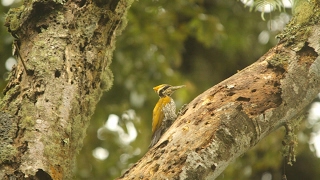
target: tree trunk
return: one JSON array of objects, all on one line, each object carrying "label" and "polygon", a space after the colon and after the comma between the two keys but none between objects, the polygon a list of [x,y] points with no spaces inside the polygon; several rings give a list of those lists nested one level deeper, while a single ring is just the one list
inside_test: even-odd
[{"label": "tree trunk", "polygon": [[320,20],[319,1],[299,1],[295,9],[295,15],[284,31],[279,36],[280,42],[256,62],[233,76],[209,89],[190,102],[183,113],[163,136],[155,146],[146,153],[143,157],[118,179],[214,179],[236,158],[254,146],[263,138],[279,127],[285,125],[287,134],[284,140],[286,151],[284,155],[288,157],[288,162],[294,161],[294,152],[292,148],[296,143],[291,129],[299,123],[299,119],[304,118],[306,108],[320,91]]},{"label": "tree trunk", "polygon": [[90,118],[103,91],[108,89],[112,86],[113,77],[109,67],[112,57],[112,53],[115,47],[115,36],[120,33],[126,24],[125,15],[132,1],[118,0],[102,1],[104,0],[88,1],[75,0],[71,1],[56,1],[38,0],[36,1],[25,1],[21,7],[10,10],[6,20],[6,25],[9,31],[16,37],[16,52],[19,62],[12,72],[4,92],[4,97],[0,103],[0,179],[71,179],[74,166],[75,157],[81,148],[85,134]]}]

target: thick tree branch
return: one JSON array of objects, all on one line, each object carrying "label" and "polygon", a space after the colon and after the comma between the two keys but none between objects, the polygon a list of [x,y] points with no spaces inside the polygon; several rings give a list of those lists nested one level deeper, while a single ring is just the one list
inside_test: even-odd
[{"label": "thick tree branch", "polygon": [[[255,63],[222,82],[209,89],[194,99],[187,107],[186,111],[176,121],[153,148],[148,151],[142,159],[131,167],[120,179],[214,179],[227,167],[229,163],[255,145],[264,137],[283,125],[297,124],[298,117],[304,114],[307,107],[320,91],[320,33],[319,14],[310,13],[304,14],[298,12],[281,36],[279,44],[270,50]],[[312,5],[307,6],[309,12],[317,12],[313,8],[319,10],[318,5],[314,0]]]}]

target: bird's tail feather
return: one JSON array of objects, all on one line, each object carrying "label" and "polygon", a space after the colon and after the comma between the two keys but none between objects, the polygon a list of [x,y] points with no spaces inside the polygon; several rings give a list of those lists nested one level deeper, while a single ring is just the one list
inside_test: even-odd
[{"label": "bird's tail feather", "polygon": [[151,142],[149,146],[149,148],[153,147],[159,140],[162,134],[161,135],[162,129],[163,128],[158,128],[155,132],[152,137]]}]

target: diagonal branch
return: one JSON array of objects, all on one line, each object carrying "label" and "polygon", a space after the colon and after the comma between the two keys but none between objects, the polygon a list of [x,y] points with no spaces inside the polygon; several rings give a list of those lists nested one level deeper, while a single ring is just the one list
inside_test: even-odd
[{"label": "diagonal branch", "polygon": [[233,76],[214,86],[195,98],[186,108],[184,114],[180,116],[154,147],[149,151],[119,179],[214,179],[227,167],[229,163],[255,145],[263,138],[276,129],[284,125],[297,125],[299,117],[303,116],[306,108],[316,96],[320,90],[320,44],[320,25],[313,22],[319,22],[319,15],[299,17],[303,15],[298,13],[280,36],[280,43],[271,49],[256,62]]}]

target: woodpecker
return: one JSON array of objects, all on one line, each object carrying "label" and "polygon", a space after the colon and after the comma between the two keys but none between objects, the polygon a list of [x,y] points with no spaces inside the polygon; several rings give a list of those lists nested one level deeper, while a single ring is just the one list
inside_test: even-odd
[{"label": "woodpecker", "polygon": [[184,85],[178,86],[172,86],[167,84],[163,84],[155,87],[152,89],[159,95],[159,99],[153,110],[152,131],[152,139],[149,148],[150,148],[156,144],[162,135],[171,125],[175,120],[177,116],[176,113],[176,106],[171,96],[176,90],[181,88],[185,86]]}]

